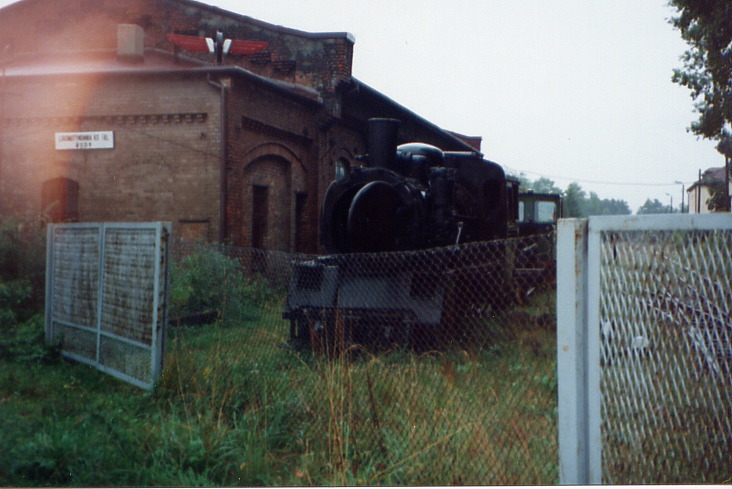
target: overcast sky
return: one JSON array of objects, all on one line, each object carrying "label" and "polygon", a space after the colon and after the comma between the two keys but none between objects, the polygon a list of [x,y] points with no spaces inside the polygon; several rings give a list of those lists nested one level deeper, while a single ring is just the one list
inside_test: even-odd
[{"label": "overcast sky", "polygon": [[[665,0],[419,0],[206,0],[210,4],[267,22],[310,32],[351,32],[355,37],[353,76],[446,130],[483,138],[483,153],[512,173],[523,173],[533,180],[545,175],[563,189],[573,181],[604,198],[626,199],[634,213],[648,197],[678,206],[681,195],[681,181],[688,185],[696,180],[699,169],[725,165],[713,142],[699,139],[686,131],[695,116],[688,90],[671,82],[672,70],[682,65],[679,58],[688,47],[667,21],[674,13]],[[0,0],[0,7],[14,2]]]}]

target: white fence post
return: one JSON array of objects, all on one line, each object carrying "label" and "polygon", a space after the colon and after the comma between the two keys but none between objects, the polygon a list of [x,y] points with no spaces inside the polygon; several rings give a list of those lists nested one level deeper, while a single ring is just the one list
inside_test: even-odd
[{"label": "white fence post", "polygon": [[599,466],[593,468],[593,462],[599,456],[591,456],[591,450],[600,450],[600,445],[593,447],[590,441],[588,419],[589,415],[588,400],[588,357],[587,312],[588,294],[587,271],[588,249],[588,219],[561,219],[558,224],[557,245],[557,365],[559,382],[558,389],[558,411],[560,484],[587,484],[600,482]]},{"label": "white fence post", "polygon": [[[678,417],[690,416],[688,391],[676,384],[694,373],[693,359],[703,351],[711,363],[717,360],[707,353],[712,349],[718,357],[728,358],[730,325],[729,279],[730,235],[709,233],[732,229],[732,214],[706,215],[597,216],[586,219],[559,220],[557,238],[557,349],[559,454],[560,484],[597,484],[614,480],[654,482],[665,480],[691,482],[697,469],[695,460],[680,460],[681,466],[671,470],[665,466],[667,453],[688,453],[689,446],[680,443],[668,447],[644,433],[661,424],[672,433],[679,429]],[[698,392],[698,400],[721,425],[729,426],[729,411],[723,400],[729,391],[729,383],[713,383]],[[726,475],[727,453],[720,451],[720,433],[695,430],[698,440],[711,440],[716,448],[708,452],[710,466]],[[637,357],[626,354],[636,337],[648,342],[649,326],[664,325],[652,339],[656,344],[644,363],[633,363]],[[706,324],[710,345],[687,340],[690,320]],[[650,370],[655,362],[653,382],[641,397],[629,388]],[[641,438],[657,445],[655,454],[647,455],[638,448]],[[650,422],[644,416],[652,417],[656,410],[670,414]],[[699,474],[700,481],[718,480],[716,472],[711,475]],[[707,422],[702,418],[692,419],[685,426],[695,426]],[[600,322],[608,326],[609,332],[601,337]],[[618,347],[612,339],[615,335],[626,339]],[[633,408],[617,402],[618,397],[626,398]],[[601,352],[612,356],[601,366]],[[668,376],[665,365],[671,365],[673,372]],[[633,418],[631,427],[621,419]],[[673,351],[663,344],[675,342]],[[648,478],[643,470],[652,470]],[[701,231],[707,234],[689,234]]]}]

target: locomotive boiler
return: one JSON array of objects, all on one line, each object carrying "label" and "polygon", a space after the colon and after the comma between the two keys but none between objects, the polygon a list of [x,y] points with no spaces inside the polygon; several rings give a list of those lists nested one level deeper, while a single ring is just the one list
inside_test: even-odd
[{"label": "locomotive boiler", "polygon": [[[500,165],[484,159],[480,153],[445,151],[424,143],[397,144],[399,121],[391,119],[371,119],[369,123],[368,155],[359,158],[365,164],[330,184],[325,195],[320,218],[321,242],[329,255],[294,264],[283,318],[290,319],[290,341],[295,344],[313,346],[324,338],[337,339],[344,343],[365,345],[398,343],[433,342],[450,319],[476,302],[484,302],[496,307],[510,295],[514,249],[505,244],[475,244],[494,247],[483,261],[465,252],[465,243],[484,243],[517,234],[518,182],[507,177]],[[496,283],[491,292],[472,295],[470,300],[456,299],[458,289],[477,289],[473,283],[488,276]],[[440,249],[427,257],[422,250]]]}]

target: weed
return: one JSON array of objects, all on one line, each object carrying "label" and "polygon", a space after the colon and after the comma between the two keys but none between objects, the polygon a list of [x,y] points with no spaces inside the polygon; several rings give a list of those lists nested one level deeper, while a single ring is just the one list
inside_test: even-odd
[{"label": "weed", "polygon": [[285,296],[270,291],[260,282],[243,278],[235,261],[208,254],[205,258],[192,258],[178,269],[174,284],[178,311],[193,312],[202,307],[216,309],[217,320],[202,327],[180,326],[170,329],[163,377],[152,392],[144,392],[86,366],[61,361],[47,362],[34,348],[42,343],[41,316],[32,317],[20,328],[17,316],[14,320],[11,354],[0,356],[0,445],[13,448],[0,453],[0,478],[7,485],[136,485],[157,486],[220,485],[224,486],[293,485],[553,484],[557,482],[555,342],[551,328],[540,327],[533,310],[526,308],[510,333],[501,329],[500,318],[475,317],[475,327],[484,326],[486,348],[464,348],[459,344],[444,351],[419,354],[402,347],[374,354],[341,345],[342,354],[331,357],[281,348],[289,328],[281,317]]},{"label": "weed", "polygon": [[241,270],[241,265],[234,259],[228,257],[211,247],[201,246],[179,263],[173,263],[171,271],[170,308],[170,315],[177,319],[195,317],[212,318],[224,321],[227,324],[239,323],[256,318],[259,311],[258,304],[265,302],[270,294],[264,281],[251,278],[245,278]]}]

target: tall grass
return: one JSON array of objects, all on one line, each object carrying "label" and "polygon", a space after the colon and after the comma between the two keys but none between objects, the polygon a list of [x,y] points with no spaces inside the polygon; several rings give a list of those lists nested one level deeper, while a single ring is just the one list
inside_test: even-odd
[{"label": "tall grass", "polygon": [[215,326],[178,330],[173,340],[159,392],[180,409],[188,422],[195,425],[204,421],[217,428],[209,431],[214,437],[246,425],[261,448],[260,459],[273,470],[266,472],[272,482],[324,485],[534,483],[557,483],[556,418],[556,390],[553,332],[547,329],[526,331],[506,342],[477,353],[463,350],[419,354],[405,350],[393,350],[376,355],[361,351],[359,355],[313,355],[282,348],[287,327],[279,317],[282,303],[273,300],[258,321],[236,327]]},{"label": "tall grass", "polygon": [[[552,356],[548,354],[537,364],[534,353],[515,347],[472,356],[460,351],[419,355],[403,350],[374,356],[363,354],[354,361],[344,355],[334,359],[291,351],[275,346],[283,339],[273,332],[266,316],[257,323],[231,327],[216,324],[201,328],[183,328],[174,332],[161,382],[152,393],[142,392],[86,367],[61,362],[27,365],[5,362],[0,375],[0,444],[13,448],[0,457],[0,479],[15,485],[100,485],[352,485],[556,483],[556,419]],[[546,334],[546,352],[551,352],[551,334]],[[257,344],[262,348],[262,355],[251,355]]]},{"label": "tall grass", "polygon": [[[166,486],[341,485],[547,484],[558,483],[556,424],[555,336],[538,318],[547,310],[536,303],[502,316],[479,319],[495,340],[486,348],[469,350],[462,347],[421,354],[398,348],[376,354],[354,348],[346,354],[331,356],[283,348],[289,329],[281,317],[284,296],[229,276],[230,282],[254,291],[257,310],[246,299],[232,309],[228,300],[208,302],[221,312],[214,324],[171,327],[162,379],[152,392],[143,392],[85,366],[63,362],[51,350],[41,362],[35,357],[0,357],[0,446],[11,447],[0,452],[0,481],[5,485],[127,485]],[[223,271],[231,264],[221,261]],[[228,287],[218,288],[227,295]]]}]

